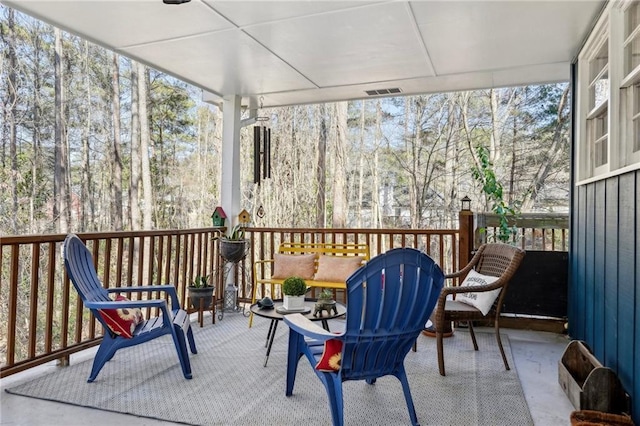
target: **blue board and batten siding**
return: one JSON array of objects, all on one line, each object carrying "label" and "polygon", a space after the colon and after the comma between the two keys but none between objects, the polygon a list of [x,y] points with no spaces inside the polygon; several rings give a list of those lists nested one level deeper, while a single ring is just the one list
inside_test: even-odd
[{"label": "blue board and batten siding", "polygon": [[583,340],[590,346],[598,360],[616,372],[627,392],[631,395],[633,417],[636,424],[640,424],[640,230],[640,170],[598,181],[575,187],[573,191],[569,297],[569,333],[571,338]]}]

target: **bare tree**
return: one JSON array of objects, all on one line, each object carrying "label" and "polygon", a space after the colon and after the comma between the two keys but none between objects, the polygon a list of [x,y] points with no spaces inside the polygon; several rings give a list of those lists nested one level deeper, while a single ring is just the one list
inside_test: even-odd
[{"label": "bare tree", "polygon": [[366,104],[364,100],[362,100],[360,117],[359,142],[359,146],[357,150],[358,160],[358,184],[356,212],[356,227],[360,228],[363,226],[362,217],[362,208],[364,196],[364,191],[365,147],[365,122]]},{"label": "bare tree", "polygon": [[375,105],[376,110],[375,123],[375,133],[373,151],[373,159],[370,170],[372,178],[371,199],[371,228],[379,228],[382,224],[382,212],[380,206],[380,189],[379,166],[379,152],[382,141],[382,109],[380,99],[377,99]]},{"label": "bare tree", "polygon": [[92,113],[91,102],[93,92],[91,83],[89,69],[91,57],[89,43],[85,41],[83,44],[84,48],[84,65],[83,69],[84,73],[83,77],[86,96],[86,101],[83,105],[84,125],[82,128],[82,156],[83,160],[81,174],[82,174],[81,193],[81,217],[82,229],[88,229],[89,223],[93,224],[95,212],[95,200],[92,194],[92,182],[93,178],[90,155],[90,145],[89,141],[91,134]]},{"label": "bare tree", "polygon": [[9,97],[6,107],[6,124],[8,128],[9,142],[9,156],[11,164],[10,172],[11,209],[8,213],[11,220],[11,229],[16,234],[18,230],[18,185],[17,176],[19,172],[18,168],[16,130],[16,120],[18,103],[17,88],[18,83],[16,70],[17,66],[16,50],[15,45],[16,41],[15,14],[12,9],[8,9],[8,33],[6,37],[8,46],[8,59],[9,77],[7,81]]},{"label": "bare tree", "polygon": [[347,156],[346,150],[347,140],[347,102],[340,102],[335,104],[336,135],[334,147],[333,151],[334,159],[333,163],[334,167],[333,174],[333,206],[332,225],[336,228],[341,228],[346,226],[347,222],[347,178],[346,174]]},{"label": "bare tree", "polygon": [[54,220],[56,221],[58,232],[65,233],[69,230],[69,213],[67,174],[67,159],[66,136],[64,126],[65,97],[63,90],[63,82],[62,59],[63,55],[62,40],[62,34],[60,30],[55,27],[54,32],[55,41],[54,46],[55,97],[55,150],[54,183],[53,204]]},{"label": "bare tree", "polygon": [[327,113],[326,104],[321,104],[319,107],[319,124],[320,130],[318,139],[317,158],[317,162],[315,178],[317,187],[316,200],[316,226],[323,229],[325,226],[326,175],[326,162],[327,140]]},{"label": "bare tree", "polygon": [[112,58],[112,116],[113,128],[112,151],[112,158],[113,176],[111,182],[111,191],[113,203],[112,216],[112,224],[116,230],[123,230],[123,225],[122,185],[122,171],[123,167],[120,149],[122,142],[120,133],[121,129],[120,122],[120,94],[119,71],[119,55],[113,53]]},{"label": "bare tree", "polygon": [[149,122],[147,112],[147,95],[148,87],[147,68],[142,64],[137,62],[138,86],[138,97],[140,129],[140,154],[142,170],[141,172],[143,185],[144,202],[143,203],[143,228],[149,230],[153,228],[153,198],[151,176],[149,143],[150,139],[149,132]]},{"label": "bare tree", "polygon": [[524,192],[524,198],[522,206],[522,210],[528,210],[532,208],[538,197],[539,192],[544,185],[554,167],[562,156],[567,153],[569,144],[568,137],[566,130],[567,122],[569,119],[569,104],[568,100],[569,94],[569,86],[566,86],[561,95],[559,101],[556,120],[552,137],[552,144],[546,152],[545,158],[539,163],[538,168],[529,186]]},{"label": "bare tree", "polygon": [[138,64],[132,61],[131,70],[131,145],[130,178],[129,203],[130,209],[130,226],[132,230],[139,230],[141,227],[141,218],[139,189],[141,181],[140,172],[141,174],[141,162],[140,158],[141,154],[140,137],[139,93],[138,84],[139,79],[138,74]]}]

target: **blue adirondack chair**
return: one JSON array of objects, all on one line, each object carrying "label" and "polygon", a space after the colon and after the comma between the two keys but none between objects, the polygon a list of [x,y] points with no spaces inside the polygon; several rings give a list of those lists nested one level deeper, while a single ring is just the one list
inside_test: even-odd
[{"label": "blue adirondack chair", "polygon": [[[302,355],[306,356],[315,372],[326,388],[332,417],[333,425],[343,425],[343,407],[342,382],[349,380],[364,380],[371,385],[380,377],[392,375],[400,379],[412,425],[417,425],[418,421],[404,366],[404,360],[433,310],[443,285],[444,276],[440,268],[430,257],[418,250],[410,248],[392,249],[372,259],[346,280],[347,294],[346,330],[339,335],[325,330],[300,314],[285,315],[284,321],[290,328],[287,367],[286,396],[292,395],[299,361]],[[340,370],[332,372],[318,371],[315,367],[323,354],[324,342],[333,339],[342,341]]]},{"label": "blue adirondack chair", "polygon": [[[63,251],[65,265],[68,275],[81,298],[84,304],[102,324],[104,328],[104,336],[94,360],[88,382],[93,382],[102,368],[114,355],[118,349],[143,343],[167,334],[172,336],[178,355],[184,377],[188,379],[192,378],[191,367],[187,350],[185,336],[188,340],[190,349],[193,354],[197,353],[189,318],[186,312],[180,308],[175,287],[171,285],[166,285],[131,287],[123,287],[107,289],[103,288],[97,275],[91,253],[80,239],[75,234],[69,234],[65,239]],[[98,310],[123,308],[159,308],[162,315],[141,322],[136,327],[131,338],[126,338],[111,332],[107,324]],[[114,301],[109,298],[109,293],[151,292],[152,291],[166,292],[171,299],[171,309],[168,308],[166,300],[162,299],[131,301]]]}]

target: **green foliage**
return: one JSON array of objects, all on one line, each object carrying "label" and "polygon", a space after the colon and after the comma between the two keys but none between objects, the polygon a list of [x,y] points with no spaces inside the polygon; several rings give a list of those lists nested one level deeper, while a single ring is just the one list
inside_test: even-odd
[{"label": "green foliage", "polygon": [[191,283],[190,287],[195,288],[204,288],[209,287],[208,278],[208,276],[203,276],[197,275],[193,281]]},{"label": "green foliage", "polygon": [[238,224],[233,227],[231,232],[227,239],[236,241],[243,240],[245,237],[245,231],[244,227],[240,224]]},{"label": "green foliage", "polygon": [[307,290],[306,282],[301,277],[292,276],[294,277],[289,277],[285,279],[282,286],[282,290],[285,295],[294,296],[301,296],[305,294]]},{"label": "green foliage", "polygon": [[519,210],[518,203],[511,205],[507,204],[503,197],[503,189],[502,185],[497,179],[493,169],[493,165],[489,157],[489,151],[484,145],[477,145],[476,152],[479,163],[479,167],[473,166],[472,171],[473,178],[482,185],[482,190],[491,204],[491,209],[499,218],[498,234],[494,237],[503,242],[515,241],[517,233],[517,227],[513,226],[509,226],[509,218],[513,218],[519,216]]},{"label": "green foliage", "polygon": [[230,234],[228,235],[222,235],[214,237],[214,241],[216,239],[221,239],[233,241],[241,241],[245,239],[245,230],[243,225],[241,224],[236,224],[231,230]]},{"label": "green foliage", "polygon": [[333,291],[329,289],[325,289],[321,291],[318,297],[318,299],[325,300],[329,300],[333,299]]}]

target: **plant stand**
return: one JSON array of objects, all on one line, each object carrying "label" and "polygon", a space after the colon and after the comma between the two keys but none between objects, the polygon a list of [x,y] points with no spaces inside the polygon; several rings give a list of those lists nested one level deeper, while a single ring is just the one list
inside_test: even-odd
[{"label": "plant stand", "polygon": [[[242,312],[244,316],[250,316],[250,311],[244,307],[240,307],[238,299],[239,285],[236,281],[245,282],[245,294],[251,294],[252,285],[250,269],[245,268],[244,261],[247,255],[250,247],[248,240],[232,241],[221,239],[219,241],[219,253],[223,260],[222,265],[214,274],[214,282],[218,283],[222,279],[221,298],[218,302],[222,304],[218,312],[218,319],[222,320],[225,312]],[[230,273],[234,277],[233,281],[228,280]]]},{"label": "plant stand", "polygon": [[215,287],[201,288],[193,288],[189,287],[189,297],[192,308],[198,312],[198,322],[201,328],[203,327],[204,315],[204,311],[209,310],[212,312],[212,324],[215,324],[215,317],[217,300],[215,294]]}]

